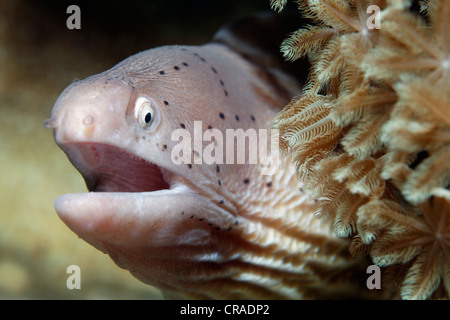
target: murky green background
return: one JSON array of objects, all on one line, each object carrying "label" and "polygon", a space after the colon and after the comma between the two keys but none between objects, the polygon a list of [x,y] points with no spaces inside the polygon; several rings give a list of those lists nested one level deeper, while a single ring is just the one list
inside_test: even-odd
[{"label": "murky green background", "polygon": [[[51,132],[43,127],[44,120],[49,117],[56,98],[75,77],[80,79],[105,70],[132,54],[156,46],[170,44],[201,44],[208,41],[219,27],[230,20],[269,8],[269,0],[232,0],[172,1],[168,0],[126,1],[50,1],[0,0],[0,299],[161,299],[159,291],[136,280],[126,271],[118,268],[109,258],[80,239],[66,227],[58,217],[52,204],[58,195],[86,191],[81,177],[54,143]],[[81,30],[67,30],[66,25],[66,9],[72,3],[81,7]],[[66,268],[73,263],[81,268],[81,290],[68,290]]]}]

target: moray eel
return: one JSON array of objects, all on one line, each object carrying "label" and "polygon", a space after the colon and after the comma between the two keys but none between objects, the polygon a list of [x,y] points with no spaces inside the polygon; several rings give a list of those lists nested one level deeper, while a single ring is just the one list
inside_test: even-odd
[{"label": "moray eel", "polygon": [[[127,269],[141,281],[159,287],[169,298],[228,299],[296,299],[345,297],[353,287],[347,277],[357,262],[347,256],[347,242],[335,237],[326,223],[322,223],[314,217],[314,201],[305,195],[297,178],[295,165],[281,156],[278,171],[262,175],[263,161],[251,161],[250,146],[256,143],[254,136],[246,138],[244,146],[227,139],[227,132],[256,132],[258,140],[270,146],[269,139],[259,134],[269,127],[275,115],[293,96],[301,91],[297,81],[285,73],[265,62],[263,49],[235,44],[244,42],[226,28],[218,33],[213,42],[200,46],[168,46],[156,48],[133,55],[107,71],[73,83],[58,98],[46,127],[53,128],[54,139],[83,177],[90,193],[61,195],[54,203],[57,213],[67,226],[88,243],[108,254],[121,267]],[[178,137],[177,133],[191,133],[191,140]],[[243,164],[236,160],[241,153],[246,153]],[[215,155],[214,162],[207,161],[205,154]],[[225,157],[230,150],[235,151],[233,159]],[[223,162],[218,155],[223,147]],[[233,47],[243,49],[239,53]]]}]

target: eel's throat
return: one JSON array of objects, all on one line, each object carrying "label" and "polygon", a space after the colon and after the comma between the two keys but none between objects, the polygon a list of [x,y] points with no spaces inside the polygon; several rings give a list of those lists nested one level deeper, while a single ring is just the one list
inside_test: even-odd
[{"label": "eel's throat", "polygon": [[171,174],[166,170],[155,164],[138,157],[127,151],[107,144],[91,143],[72,143],[61,146],[64,151],[68,156],[72,163],[82,175],[89,191],[100,192],[151,192],[170,188]]}]

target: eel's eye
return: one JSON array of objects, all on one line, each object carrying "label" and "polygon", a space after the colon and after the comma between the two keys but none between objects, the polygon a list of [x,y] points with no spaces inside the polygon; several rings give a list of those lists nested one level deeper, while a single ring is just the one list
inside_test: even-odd
[{"label": "eel's eye", "polygon": [[151,103],[149,100],[143,97],[141,97],[136,100],[135,109],[135,114],[140,126],[145,129],[151,126],[154,121],[155,115],[155,113]]}]

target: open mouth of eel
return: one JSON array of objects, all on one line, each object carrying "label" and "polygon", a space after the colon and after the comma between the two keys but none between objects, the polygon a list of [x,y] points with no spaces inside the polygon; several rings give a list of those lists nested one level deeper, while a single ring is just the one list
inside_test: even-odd
[{"label": "open mouth of eel", "polygon": [[126,150],[110,145],[98,143],[71,143],[65,145],[63,148],[72,164],[76,167],[83,177],[86,183],[88,190],[92,192],[152,192],[166,189],[170,189],[170,183],[172,175],[169,171],[155,164],[141,158]]}]

